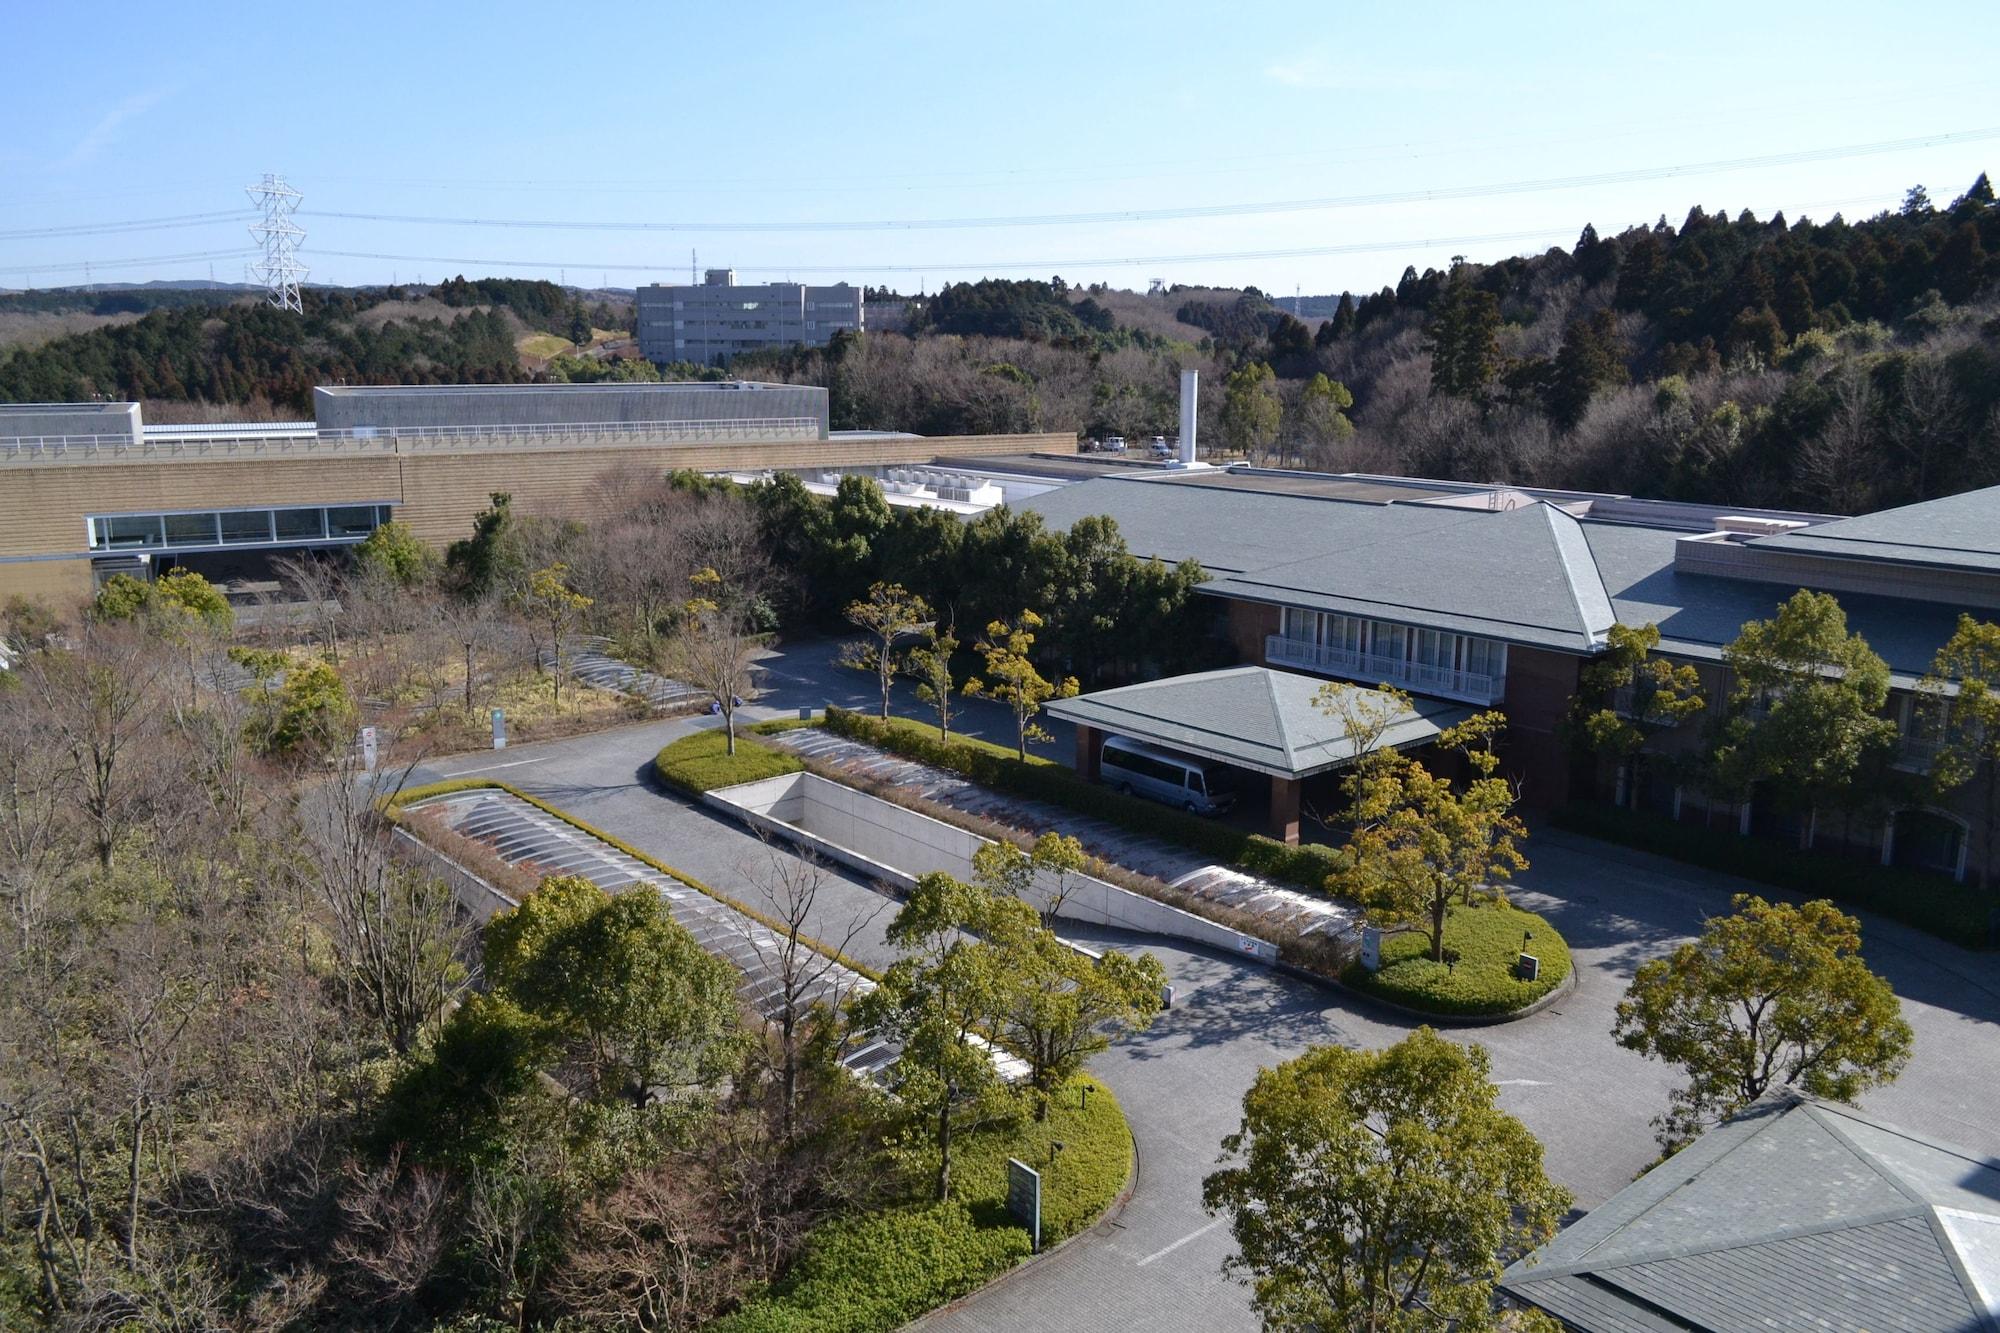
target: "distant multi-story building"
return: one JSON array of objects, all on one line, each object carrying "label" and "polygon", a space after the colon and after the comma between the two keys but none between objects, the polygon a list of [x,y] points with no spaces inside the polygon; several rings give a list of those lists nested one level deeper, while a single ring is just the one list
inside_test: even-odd
[{"label": "distant multi-story building", "polygon": [[795,345],[825,345],[838,330],[862,330],[864,323],[863,289],[843,283],[825,287],[786,283],[737,286],[733,269],[710,269],[701,285],[650,285],[637,288],[638,335],[642,354],[651,361],[725,364],[743,352]]}]

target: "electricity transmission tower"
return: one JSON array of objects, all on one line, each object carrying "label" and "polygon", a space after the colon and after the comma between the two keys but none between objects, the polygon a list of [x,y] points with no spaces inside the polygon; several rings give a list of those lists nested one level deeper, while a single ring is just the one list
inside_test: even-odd
[{"label": "electricity transmission tower", "polygon": [[261,214],[261,220],[248,229],[264,250],[264,262],[251,268],[255,278],[266,286],[268,303],[274,308],[302,312],[299,283],[309,271],[297,261],[297,252],[305,233],[292,219],[303,197],[277,175],[266,173],[260,183],[245,188]]}]

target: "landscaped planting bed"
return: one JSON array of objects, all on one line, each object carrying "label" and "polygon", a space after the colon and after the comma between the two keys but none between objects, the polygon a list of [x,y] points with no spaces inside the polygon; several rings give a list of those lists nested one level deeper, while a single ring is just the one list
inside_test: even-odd
[{"label": "landscaped planting bed", "polygon": [[661,748],[653,764],[661,780],[677,790],[697,796],[709,790],[802,771],[805,765],[795,756],[759,743],[748,731],[738,730],[735,755],[727,754],[727,735],[719,729],[699,731]]},{"label": "landscaped planting bed", "polygon": [[[768,1293],[709,1327],[720,1333],[872,1333],[893,1328],[976,1289],[1029,1255],[1029,1237],[1006,1213],[1006,1159],[1017,1157],[1042,1173],[1042,1229],[1045,1248],[1093,1225],[1123,1190],[1132,1170],[1132,1140],[1125,1118],[1109,1090],[1086,1077],[1059,1092],[1047,1120],[984,1130],[960,1138],[953,1154],[953,1199],[943,1204],[917,1197],[877,1211],[822,1224],[807,1241],[806,1252]],[[913,1189],[922,1190],[930,1176],[921,1169],[913,1173]],[[1064,1145],[1051,1164],[1052,1144]]]},{"label": "landscaped planting bed", "polygon": [[[1447,950],[1457,950],[1458,960],[1452,965],[1430,960],[1428,933],[1406,932],[1386,936],[1382,942],[1380,970],[1370,973],[1356,962],[1347,969],[1341,980],[1353,989],[1411,1009],[1447,1017],[1489,1017],[1518,1011],[1567,983],[1572,967],[1568,946],[1558,931],[1539,915],[1502,903],[1451,908],[1443,937]],[[1516,959],[1523,950],[1523,932],[1532,933],[1525,949],[1541,961],[1538,980],[1524,981],[1515,976]]]}]

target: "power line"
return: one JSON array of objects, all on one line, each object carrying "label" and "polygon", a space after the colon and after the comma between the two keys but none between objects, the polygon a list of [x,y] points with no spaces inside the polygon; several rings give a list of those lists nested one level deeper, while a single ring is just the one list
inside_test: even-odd
[{"label": "power line", "polygon": [[2000,138],[2000,126],[1900,139],[1719,160],[1507,182],[1301,199],[1078,213],[946,218],[833,221],[728,221],[718,222],[570,221],[550,219],[507,219],[348,212],[314,212],[316,218],[422,225],[608,232],[789,232],[796,233],[892,230],[949,230],[1103,224],[1281,214],[1513,195],[1757,169],[1902,152],[1917,149]]},{"label": "power line", "polygon": [[83,271],[100,268],[126,268],[239,258],[261,253],[245,249],[210,251],[110,260],[94,260],[32,265],[0,266],[0,273],[30,274],[37,273]]},{"label": "power line", "polygon": [[[944,270],[1001,270],[1048,271],[1053,269],[1312,257],[1383,252],[1404,249],[1558,239],[1572,235],[1574,228],[1566,227],[1514,232],[1416,238],[1312,247],[1117,257],[1077,257],[1018,260],[949,262],[936,261],[891,265],[738,265],[742,272],[818,274],[895,274]],[[310,253],[317,258],[339,258],[500,268],[559,269],[573,267],[625,272],[678,272],[678,265],[615,263],[592,260],[552,261],[361,252],[315,249]]]},{"label": "power line", "polygon": [[247,219],[255,214],[239,210],[235,211],[177,215],[165,217],[117,222],[56,226],[28,229],[0,231],[0,240],[95,235],[191,227]]}]

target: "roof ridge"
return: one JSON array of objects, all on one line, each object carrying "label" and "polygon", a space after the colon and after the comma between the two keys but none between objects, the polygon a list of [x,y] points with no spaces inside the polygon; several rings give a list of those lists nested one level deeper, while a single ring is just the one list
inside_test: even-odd
[{"label": "roof ridge", "polygon": [[[1616,624],[1616,610],[1579,519],[1546,500],[1540,500],[1536,503],[1544,512],[1577,616],[1586,637],[1593,645],[1603,641],[1611,624]],[[1584,577],[1576,567],[1579,560],[1587,567],[1587,579],[1592,584],[1604,615],[1602,629],[1593,624],[1592,610],[1585,607],[1585,590],[1579,586],[1579,579]],[[1569,524],[1566,529],[1555,521],[1558,515]]]},{"label": "roof ridge", "polygon": [[[1931,1209],[1919,1203],[1903,1207],[1875,1209],[1851,1218],[1805,1223],[1777,1229],[1746,1239],[1700,1241],[1678,1244],[1666,1243],[1622,1258],[1592,1263],[1581,1260],[1533,1270],[1523,1280],[1576,1275],[1580,1273],[1600,1273],[1736,1250],[1742,1250],[1899,1221],[1921,1221],[1936,1235],[1927,1216]],[[1941,1249],[1951,1249],[1940,1240]]]}]

